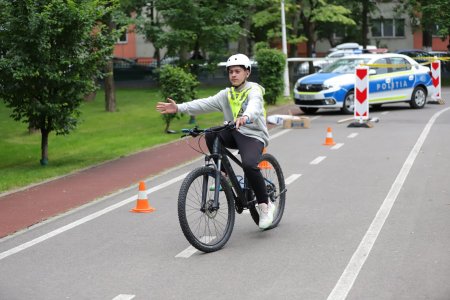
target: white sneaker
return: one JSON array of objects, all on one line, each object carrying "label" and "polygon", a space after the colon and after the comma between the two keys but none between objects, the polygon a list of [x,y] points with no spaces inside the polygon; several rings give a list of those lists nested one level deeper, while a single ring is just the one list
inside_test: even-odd
[{"label": "white sneaker", "polygon": [[266,229],[272,225],[274,215],[275,207],[269,200],[269,204],[262,203],[258,205],[260,211],[259,228],[262,229]]}]

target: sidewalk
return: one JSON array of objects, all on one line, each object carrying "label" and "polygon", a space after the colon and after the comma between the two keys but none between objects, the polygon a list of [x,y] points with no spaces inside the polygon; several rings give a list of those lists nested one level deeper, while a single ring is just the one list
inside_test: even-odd
[{"label": "sidewalk", "polygon": [[[0,238],[1,238],[57,215],[68,211],[84,204],[135,184],[139,181],[157,175],[164,171],[197,158],[200,154],[192,150],[185,141],[180,140],[171,143],[145,150],[141,152],[96,166],[79,172],[37,185],[0,197]],[[296,105],[291,104],[270,111],[267,115],[280,114],[288,114],[290,109],[296,114],[300,112]],[[274,126],[269,125],[269,129]]]}]

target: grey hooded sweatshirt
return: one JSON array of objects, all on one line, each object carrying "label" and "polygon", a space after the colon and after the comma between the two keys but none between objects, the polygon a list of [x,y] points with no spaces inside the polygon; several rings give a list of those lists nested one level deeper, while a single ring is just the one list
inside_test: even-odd
[{"label": "grey hooded sweatshirt", "polygon": [[[264,110],[264,99],[263,101],[264,88],[255,82],[246,82],[235,90],[240,93],[243,89],[251,88],[247,98],[242,105],[241,110],[238,116],[248,116],[252,123],[240,127],[239,130],[243,135],[255,138],[263,142],[265,148],[268,145],[269,137]],[[199,99],[184,103],[177,104],[179,113],[186,113],[190,115],[196,115],[204,113],[220,111],[224,113],[224,121],[234,121],[231,107],[228,98],[229,87],[220,91],[215,95],[210,97]]]}]

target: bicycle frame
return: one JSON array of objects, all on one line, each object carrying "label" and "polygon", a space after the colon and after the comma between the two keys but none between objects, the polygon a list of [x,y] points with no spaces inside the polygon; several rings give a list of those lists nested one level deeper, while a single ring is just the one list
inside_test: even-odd
[{"label": "bicycle frame", "polygon": [[[247,200],[246,190],[247,191],[246,185],[242,188],[232,167],[229,158],[242,168],[242,162],[227,149],[222,144],[218,136],[216,136],[214,141],[212,154],[205,156],[205,165],[213,165],[216,172],[214,196],[214,201],[212,207],[213,211],[219,209],[219,203],[220,181],[222,166],[225,171],[232,184],[233,195],[237,204],[240,209],[247,208],[249,204]],[[207,178],[203,181],[202,200],[202,207],[205,207],[206,203],[206,198],[208,186]],[[209,162],[213,160],[214,163]]]}]

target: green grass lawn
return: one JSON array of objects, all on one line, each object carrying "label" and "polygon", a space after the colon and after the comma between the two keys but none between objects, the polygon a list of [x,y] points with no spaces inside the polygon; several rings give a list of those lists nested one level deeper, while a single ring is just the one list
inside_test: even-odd
[{"label": "green grass lawn", "polygon": [[[41,136],[39,132],[28,134],[27,124],[16,122],[9,117],[10,111],[0,100],[0,193],[11,190],[59,176],[148,148],[175,140],[180,138],[181,134],[164,134],[165,125],[159,113],[155,110],[156,102],[163,100],[157,89],[117,89],[116,94],[117,112],[107,113],[104,109],[104,91],[99,91],[94,101],[82,103],[80,123],[76,130],[65,136],[50,134],[49,141],[49,163],[46,167],[39,165]],[[221,112],[196,116],[197,123],[201,128],[219,124],[223,121]],[[178,120],[174,119],[170,126],[173,131],[192,126],[188,124],[189,117],[185,116]],[[216,93],[220,88],[209,87],[199,89],[199,97],[205,97]]]}]

